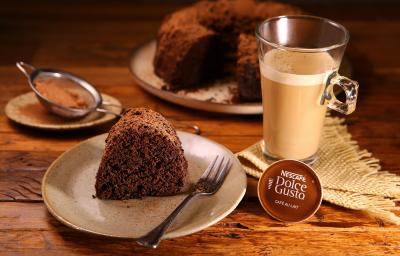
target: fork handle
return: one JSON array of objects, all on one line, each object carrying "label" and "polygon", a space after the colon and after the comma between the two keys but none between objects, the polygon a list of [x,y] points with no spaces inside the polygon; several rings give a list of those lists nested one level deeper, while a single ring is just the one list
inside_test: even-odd
[{"label": "fork handle", "polygon": [[186,197],[170,215],[160,224],[148,233],[145,235],[137,239],[136,242],[141,245],[152,248],[156,248],[160,242],[163,236],[176,217],[181,211],[198,193],[191,193]]}]

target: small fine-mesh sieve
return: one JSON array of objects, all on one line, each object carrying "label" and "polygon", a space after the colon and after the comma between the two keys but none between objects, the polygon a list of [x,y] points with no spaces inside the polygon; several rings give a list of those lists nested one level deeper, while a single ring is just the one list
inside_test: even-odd
[{"label": "small fine-mesh sieve", "polygon": [[[67,118],[79,118],[84,116],[94,111],[106,113],[115,115],[120,117],[120,114],[104,108],[104,106],[111,106],[115,107],[122,108],[122,106],[109,103],[103,101],[101,95],[94,86],[93,86],[85,80],[77,76],[67,72],[59,70],[44,68],[37,69],[29,64],[22,62],[17,62],[16,65],[18,68],[27,78],[30,86],[36,95],[41,104],[49,111],[57,115]],[[44,76],[47,77],[62,78],[67,79],[73,82],[83,90],[84,90],[90,94],[93,100],[84,108],[76,108],[64,106],[57,103],[48,98],[41,94],[39,90],[37,90],[35,81],[39,78]]]}]

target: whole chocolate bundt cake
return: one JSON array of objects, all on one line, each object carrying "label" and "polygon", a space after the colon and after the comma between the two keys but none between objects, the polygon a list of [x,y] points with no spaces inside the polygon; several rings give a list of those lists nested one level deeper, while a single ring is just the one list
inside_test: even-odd
[{"label": "whole chocolate bundt cake", "polygon": [[[303,13],[300,9],[291,5],[274,2],[267,2],[259,3],[252,0],[219,0],[217,1],[201,1],[193,5],[175,12],[167,16],[159,29],[157,39],[157,47],[154,62],[155,73],[166,81],[170,90],[178,90],[184,88],[189,88],[219,77],[228,76],[235,76],[238,82],[240,98],[245,101],[257,101],[261,99],[260,79],[250,78],[259,72],[256,43],[254,36],[246,37],[246,35],[253,35],[257,24],[265,19],[275,16]],[[248,41],[252,45],[245,45]]]},{"label": "whole chocolate bundt cake", "polygon": [[149,109],[143,108],[133,108],[127,110],[122,117],[111,129],[107,137],[104,153],[96,177],[96,196],[101,199],[125,199],[140,198],[146,196],[152,196],[171,195],[180,192],[184,184],[187,173],[188,164],[185,158],[181,143],[172,125],[160,114]]}]

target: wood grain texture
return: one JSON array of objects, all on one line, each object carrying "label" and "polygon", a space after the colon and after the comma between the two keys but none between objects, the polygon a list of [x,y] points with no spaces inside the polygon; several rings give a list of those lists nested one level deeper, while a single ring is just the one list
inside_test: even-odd
[{"label": "wood grain texture", "polygon": [[[146,93],[134,83],[127,67],[129,57],[135,47],[153,38],[163,16],[184,4],[160,1],[156,4],[132,1],[87,1],[79,4],[66,1],[19,1],[14,3],[9,2],[0,8],[0,224],[0,255],[108,255],[113,254],[130,255],[134,254],[179,255],[185,254],[250,255],[374,255],[400,254],[400,227],[389,224],[361,212],[348,210],[324,203],[315,216],[303,223],[287,225],[274,220],[267,216],[255,198],[245,198],[234,212],[222,221],[198,233],[185,237],[164,241],[156,251],[137,246],[133,241],[105,238],[81,233],[64,226],[50,215],[41,201],[39,182],[47,168],[61,153],[83,140],[107,131],[109,126],[72,132],[55,133],[29,129],[13,123],[4,116],[4,106],[12,98],[29,90],[25,78],[15,67],[16,60],[23,60],[39,67],[51,67],[64,69],[84,77],[102,91],[117,98],[126,106],[146,106],[162,113],[170,119],[201,126],[204,136],[224,145],[236,153],[262,138],[262,116],[241,116],[216,114],[187,109],[168,103]],[[346,54],[353,65],[355,79],[360,82],[360,94],[356,112],[346,118],[349,130],[361,147],[367,149],[380,159],[383,169],[400,174],[400,61],[397,53],[400,42],[400,5],[323,5],[303,6],[311,13],[339,21],[350,30],[351,38]]]},{"label": "wood grain texture", "polygon": [[[5,207],[0,209],[0,215],[4,221],[3,229],[0,233],[0,241],[8,241],[0,246],[0,254],[10,252],[15,253],[33,250],[38,253],[57,253],[66,254],[70,253],[85,254],[106,254],[110,252],[118,254],[124,254],[137,253],[163,255],[167,254],[178,255],[194,253],[210,254],[245,255],[259,254],[264,255],[295,255],[300,252],[311,255],[320,254],[322,249],[325,255],[335,255],[339,252],[356,252],[360,255],[371,254],[394,253],[400,249],[400,243],[397,237],[398,228],[393,226],[384,226],[380,221],[365,215],[357,211],[344,210],[338,211],[330,205],[323,205],[316,215],[306,222],[299,224],[284,224],[273,220],[267,216],[256,200],[248,200],[242,203],[233,213],[222,221],[203,231],[186,237],[164,241],[157,250],[151,250],[136,246],[131,240],[112,239],[82,234],[63,226],[48,214],[43,204],[13,203],[3,203]],[[341,240],[343,244],[336,244]]]}]

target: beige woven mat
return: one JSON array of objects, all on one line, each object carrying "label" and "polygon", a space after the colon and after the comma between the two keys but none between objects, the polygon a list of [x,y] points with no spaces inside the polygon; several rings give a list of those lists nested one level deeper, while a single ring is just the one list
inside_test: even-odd
[{"label": "beige woven mat", "polygon": [[[360,149],[356,142],[352,140],[343,119],[331,117],[327,117],[324,126],[322,145],[318,153],[319,158],[313,167],[320,177],[323,187],[323,199],[331,203],[351,209],[361,210],[387,221],[400,225],[400,216],[396,216],[391,210],[395,209],[395,202],[400,199],[400,177],[381,170],[379,160],[373,157],[368,151]],[[261,141],[240,152],[237,154],[246,172],[250,175],[259,178],[268,165],[261,150]]]}]

